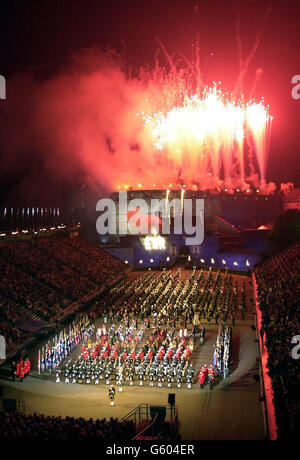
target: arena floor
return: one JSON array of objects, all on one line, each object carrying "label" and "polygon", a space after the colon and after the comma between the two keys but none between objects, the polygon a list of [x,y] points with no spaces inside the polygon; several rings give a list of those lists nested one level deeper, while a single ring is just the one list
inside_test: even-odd
[{"label": "arena floor", "polygon": [[[55,383],[54,377],[38,376],[36,372],[22,383],[12,381],[5,379],[0,380],[4,388],[4,398],[21,398],[25,400],[27,405],[27,412],[36,412],[48,415],[92,418],[115,417],[121,419],[140,404],[168,404],[168,393],[175,393],[178,410],[180,427],[179,431],[183,440],[200,440],[204,439],[213,440],[229,439],[242,440],[259,440],[265,438],[265,430],[263,416],[263,405],[259,402],[260,390],[260,383],[253,380],[253,374],[258,373],[258,367],[257,358],[259,354],[258,345],[255,341],[256,334],[252,327],[254,319],[250,302],[245,320],[237,319],[233,331],[233,361],[230,377],[217,383],[211,392],[206,386],[202,391],[196,382],[189,391],[184,383],[182,389],[177,389],[174,383],[172,388],[150,388],[148,382],[141,388],[137,383],[133,386],[124,385],[122,393],[116,392],[116,407],[109,406],[108,393],[108,387],[103,384],[97,385]],[[201,345],[197,342],[193,354],[194,367],[196,371],[204,364],[212,362],[212,348],[215,341],[218,326],[214,324],[204,324],[207,330],[205,344]],[[239,285],[246,277],[238,277]],[[249,300],[252,291],[249,286]],[[34,348],[33,353],[37,354]]]}]

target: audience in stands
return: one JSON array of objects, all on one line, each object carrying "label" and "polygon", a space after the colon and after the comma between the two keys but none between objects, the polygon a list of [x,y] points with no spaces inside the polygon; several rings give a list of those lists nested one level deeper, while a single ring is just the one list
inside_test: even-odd
[{"label": "audience in stands", "polygon": [[33,440],[37,439],[42,440],[89,440],[93,439],[103,441],[117,441],[119,442],[131,440],[135,434],[135,427],[132,421],[121,422],[111,417],[109,421],[105,419],[98,420],[68,417],[64,418],[60,417],[54,417],[34,414],[28,416],[18,413],[0,413],[0,425],[2,428],[0,431],[0,440]]},{"label": "audience in stands", "polygon": [[268,351],[268,367],[273,387],[276,416],[280,437],[289,437],[292,432],[296,437],[296,427],[300,428],[299,377],[299,362],[291,357],[291,350],[293,346],[291,342],[292,338],[300,333],[300,269],[299,265],[300,253],[300,242],[291,247],[255,269],[255,273],[258,286],[258,300],[262,315],[262,334]]},{"label": "audience in stands", "polygon": [[0,334],[4,336],[8,345],[20,343],[27,337],[27,333],[18,328],[26,319],[34,319],[49,322],[51,318],[60,313],[67,307],[73,303],[79,302],[87,295],[99,292],[105,285],[109,285],[126,267],[124,263],[110,255],[100,248],[78,237],[72,238],[58,234],[48,238],[43,237],[37,238],[19,239],[2,244],[0,250]]}]

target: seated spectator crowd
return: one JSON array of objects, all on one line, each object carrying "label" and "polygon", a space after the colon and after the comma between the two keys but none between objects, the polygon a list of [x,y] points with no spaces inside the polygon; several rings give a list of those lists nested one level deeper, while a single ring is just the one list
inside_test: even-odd
[{"label": "seated spectator crowd", "polygon": [[27,319],[35,319],[47,322],[54,316],[60,313],[72,303],[79,302],[85,296],[101,290],[123,271],[126,265],[100,248],[78,237],[72,239],[61,234],[49,237],[18,239],[0,245],[0,334],[4,336],[8,345],[20,343],[26,339],[26,332],[17,327]]},{"label": "seated spectator crowd", "polygon": [[121,422],[111,417],[109,421],[105,419],[98,420],[68,417],[65,418],[33,414],[28,416],[18,413],[6,413],[0,413],[0,424],[2,428],[0,432],[0,440],[86,440],[115,441],[121,442],[130,440],[136,435],[134,423],[130,421]]},{"label": "seated spectator crowd", "polygon": [[296,436],[296,431],[300,428],[299,371],[299,360],[292,358],[292,349],[295,345],[291,343],[293,337],[300,334],[300,268],[299,264],[300,252],[300,241],[294,245],[256,268],[255,272],[258,288],[258,300],[262,315],[262,329],[261,334],[265,341],[264,343],[268,351],[268,373],[272,380],[276,418],[279,438],[286,439]]}]

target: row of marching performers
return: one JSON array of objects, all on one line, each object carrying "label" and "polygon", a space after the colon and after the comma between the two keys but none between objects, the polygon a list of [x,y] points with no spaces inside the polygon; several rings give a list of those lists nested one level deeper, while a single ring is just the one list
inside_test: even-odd
[{"label": "row of marching performers", "polygon": [[157,386],[161,387],[165,385],[170,388],[174,382],[179,389],[185,380],[188,388],[192,387],[194,376],[194,369],[192,363],[182,357],[179,361],[175,358],[169,361],[166,357],[163,361],[155,359],[151,362],[147,358],[141,361],[137,359],[133,361],[129,360],[123,363],[120,361],[119,365],[115,366],[114,358],[107,359],[101,358],[84,360],[80,357],[73,365],[70,361],[66,366],[64,370],[57,369],[56,374],[56,382],[75,383],[97,384],[104,383],[109,386],[114,380],[120,389],[126,383],[129,385],[139,384],[141,387],[147,383],[151,387]]},{"label": "row of marching performers", "polygon": [[87,314],[82,314],[69,325],[69,330],[63,329],[58,336],[56,336],[38,351],[38,372],[41,373],[55,371],[62,361],[68,357],[75,347],[77,347],[81,341],[88,342],[90,338],[94,335],[95,327]]},{"label": "row of marching performers", "polygon": [[219,373],[223,373],[224,378],[229,376],[230,370],[231,357],[232,339],[232,330],[230,326],[226,325],[221,325],[218,332],[216,343],[214,346],[213,357],[213,363]]},{"label": "row of marching performers", "polygon": [[[132,322],[131,326],[125,329],[121,323],[118,328],[113,324],[109,330],[104,326],[97,333],[98,340],[95,341],[90,349],[83,345],[81,349],[81,355],[75,363],[69,362],[64,371],[67,384],[72,374],[71,381],[75,383],[80,382],[92,383],[97,383],[105,379],[109,381],[109,376],[117,372],[117,368],[127,368],[129,374],[128,379],[133,381],[134,376],[145,375],[139,381],[143,381],[150,370],[153,363],[160,364],[164,362],[167,364],[174,362],[178,368],[178,375],[185,370],[185,365],[189,360],[191,353],[192,346],[191,341],[188,337],[180,336],[175,327],[168,329],[164,327],[153,327],[151,335],[144,345],[141,344],[146,329],[145,320],[139,330],[135,331],[136,323]],[[57,369],[58,374],[57,378],[60,380],[61,369]],[[182,369],[178,365],[179,361],[183,363]]]},{"label": "row of marching performers", "polygon": [[208,384],[211,391],[213,389],[215,377],[215,369],[213,365],[209,365],[205,364],[200,370],[199,374],[198,375],[198,379],[200,386],[201,389],[203,389],[206,383],[207,384]]},{"label": "row of marching performers", "polygon": [[[179,344],[173,340],[175,330],[164,336],[164,330],[157,329],[162,334],[161,343],[154,355],[152,348],[146,345],[142,348],[135,348],[130,351],[120,347],[117,341],[112,347],[107,341],[99,351],[99,344],[93,347],[90,351],[83,345],[81,355],[73,364],[70,360],[64,370],[64,374],[65,382],[82,383],[93,383],[97,384],[105,380],[109,385],[112,376],[116,374],[115,380],[122,380],[127,379],[132,386],[136,375],[141,385],[148,375],[150,386],[154,386],[154,381],[158,382],[159,386],[162,386],[162,382],[166,380],[170,384],[176,381],[178,385],[181,383],[188,368],[192,371],[189,362],[191,350],[186,338],[182,338]],[[57,381],[61,381],[62,370],[57,368]],[[143,326],[138,334],[141,341],[144,330]]]},{"label": "row of marching performers", "polygon": [[16,362],[14,361],[12,362],[11,367],[11,373],[13,381],[17,380],[18,378],[20,382],[23,382],[23,379],[27,377],[29,375],[31,368],[31,363],[30,358],[22,356],[20,360]]}]

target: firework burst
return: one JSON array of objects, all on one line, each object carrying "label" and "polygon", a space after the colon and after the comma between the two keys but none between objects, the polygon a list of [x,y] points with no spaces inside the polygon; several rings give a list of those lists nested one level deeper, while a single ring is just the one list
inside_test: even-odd
[{"label": "firework burst", "polygon": [[[261,187],[266,183],[265,176],[270,134],[270,121],[269,108],[262,102],[251,101],[244,103],[242,99],[235,101],[232,96],[222,92],[216,85],[210,88],[206,87],[200,95],[196,94],[189,96],[187,90],[182,90],[182,85],[177,93],[175,88],[169,93],[165,88],[160,93],[160,110],[144,112],[142,116],[145,130],[148,130],[154,149],[160,152],[163,165],[171,171],[177,171],[177,177],[172,179],[180,183],[208,188],[224,186],[228,188],[239,186],[242,190],[248,188],[251,179],[247,173],[249,169],[249,162],[253,161],[251,155],[247,155],[248,151],[254,150]],[[170,79],[166,86],[170,89]]]}]

